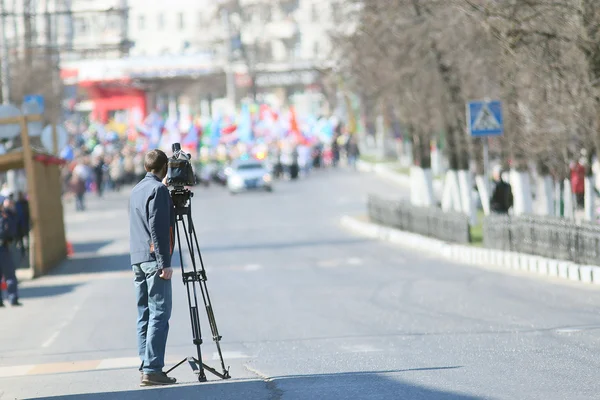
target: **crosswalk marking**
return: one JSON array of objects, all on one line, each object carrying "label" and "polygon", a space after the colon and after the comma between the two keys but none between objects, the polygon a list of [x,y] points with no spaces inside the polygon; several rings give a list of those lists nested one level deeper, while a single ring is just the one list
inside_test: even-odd
[{"label": "crosswalk marking", "polygon": [[[135,357],[122,357],[97,360],[87,360],[29,365],[5,366],[0,367],[0,378],[18,377],[32,375],[37,375],[56,374],[74,372],[82,372],[130,368],[137,368],[140,364],[139,358]],[[225,351],[222,356],[226,362],[237,359],[243,359],[252,358],[248,355],[239,351]],[[166,362],[167,365],[174,365],[183,359],[183,356],[171,356]],[[212,360],[219,360],[218,352],[212,353]]]},{"label": "crosswalk marking", "polygon": [[377,352],[384,351],[380,349],[368,344],[357,344],[359,345],[354,345],[340,346],[344,351],[352,353],[364,353]]},{"label": "crosswalk marking", "polygon": [[22,365],[20,366],[0,367],[0,378],[9,377],[14,377],[27,375],[30,370],[34,368],[34,365]]},{"label": "crosswalk marking", "polygon": [[127,357],[123,358],[118,358],[108,359],[102,360],[96,368],[97,370],[110,369],[115,369],[133,367],[140,365],[140,359],[137,357]]}]

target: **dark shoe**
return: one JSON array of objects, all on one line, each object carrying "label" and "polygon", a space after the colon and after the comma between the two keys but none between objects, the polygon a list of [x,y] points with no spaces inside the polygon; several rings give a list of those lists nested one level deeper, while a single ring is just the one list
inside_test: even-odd
[{"label": "dark shoe", "polygon": [[163,371],[159,373],[153,373],[143,374],[142,380],[141,382],[141,386],[149,386],[170,385],[176,383],[176,379],[168,377]]},{"label": "dark shoe", "polygon": [[0,307],[5,307],[4,303],[2,302],[0,302]]},{"label": "dark shoe", "polygon": [[22,302],[21,304],[18,300],[14,301],[13,300],[10,304],[12,305],[10,306],[17,307],[22,306]]}]

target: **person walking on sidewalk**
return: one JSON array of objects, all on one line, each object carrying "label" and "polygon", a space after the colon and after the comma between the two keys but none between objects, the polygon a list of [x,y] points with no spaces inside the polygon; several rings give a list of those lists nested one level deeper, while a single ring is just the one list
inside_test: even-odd
[{"label": "person walking on sidewalk", "polygon": [[493,179],[495,184],[490,202],[491,211],[497,214],[506,214],[506,216],[513,205],[513,197],[511,185],[504,181],[502,177],[502,167],[498,165],[493,170]]},{"label": "person walking on sidewalk", "polygon": [[172,294],[171,279],[172,275],[171,260],[174,242],[173,237],[175,218],[174,209],[167,186],[162,183],[166,176],[168,159],[165,153],[159,150],[153,150],[145,155],[144,164],[147,174],[132,190],[130,200],[130,255],[133,270],[138,312],[137,326],[138,350],[141,361],[140,370],[142,374],[141,386],[167,385],[176,383],[175,379],[167,376],[163,371],[167,338],[172,305]]},{"label": "person walking on sidewalk", "polygon": [[[0,202],[0,279],[4,278],[7,286],[8,300],[12,306],[20,306],[18,294],[18,286],[16,276],[16,270],[13,255],[11,251],[11,246],[17,235],[17,218],[13,211],[9,209],[11,202],[7,199]],[[0,291],[0,307],[4,307],[2,296]]]}]

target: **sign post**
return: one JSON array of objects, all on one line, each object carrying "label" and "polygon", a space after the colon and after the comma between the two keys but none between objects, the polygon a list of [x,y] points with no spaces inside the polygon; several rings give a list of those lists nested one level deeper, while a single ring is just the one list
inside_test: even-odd
[{"label": "sign post", "polygon": [[[490,192],[489,183],[490,174],[489,145],[489,136],[502,136],[504,132],[504,124],[502,110],[502,105],[501,101],[495,100],[484,100],[482,101],[474,101],[467,103],[467,116],[468,132],[471,137],[477,138],[481,138],[483,146],[484,171],[485,187],[487,200],[489,209],[489,196]],[[485,210],[487,215],[490,210]],[[482,195],[482,204],[484,202]]]}]

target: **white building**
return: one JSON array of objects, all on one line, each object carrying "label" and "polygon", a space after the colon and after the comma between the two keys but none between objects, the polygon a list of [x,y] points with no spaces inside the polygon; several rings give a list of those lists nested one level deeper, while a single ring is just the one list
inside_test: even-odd
[{"label": "white building", "polygon": [[[162,108],[167,103],[169,110],[189,109],[193,112],[224,109],[231,111],[242,99],[254,97],[277,106],[293,102],[301,112],[320,113],[326,103],[323,94],[323,71],[330,67],[329,57],[332,50],[330,32],[340,24],[339,0],[200,0],[127,0],[127,36],[132,45],[127,59],[92,63],[74,62],[62,64],[72,78],[71,83],[93,81],[102,86],[108,81],[128,82],[146,93],[146,109]],[[108,24],[106,36],[116,38],[120,26]],[[75,24],[81,32],[89,23],[82,21]],[[96,107],[107,99],[95,98]],[[96,89],[95,96],[102,92]]]},{"label": "white building", "polygon": [[127,13],[127,0],[22,0],[18,1],[2,0],[5,12],[0,21],[11,55],[20,56],[31,54],[34,58],[51,54],[58,55],[61,59],[98,58],[106,58],[119,57],[127,54],[128,49],[127,32],[128,28]]},{"label": "white building", "polygon": [[[275,62],[286,62],[298,60],[325,59],[331,49],[328,33],[336,24],[336,4],[340,0],[294,0],[275,2],[268,0],[240,0],[242,16],[236,12],[235,7],[231,7],[229,12],[230,34],[233,39],[233,50],[236,51],[236,34],[241,30],[241,41],[250,49],[261,55],[260,61]],[[129,12],[129,33],[134,45],[131,55],[145,55],[186,54],[201,52],[212,52],[220,57],[226,57],[227,18],[219,9],[219,4],[227,3],[227,0],[174,0],[164,1],[128,0]]]}]

